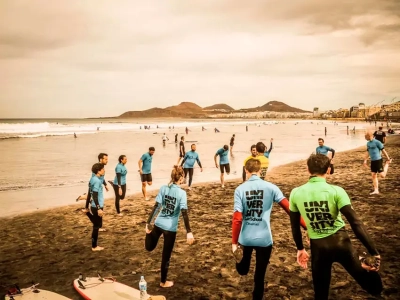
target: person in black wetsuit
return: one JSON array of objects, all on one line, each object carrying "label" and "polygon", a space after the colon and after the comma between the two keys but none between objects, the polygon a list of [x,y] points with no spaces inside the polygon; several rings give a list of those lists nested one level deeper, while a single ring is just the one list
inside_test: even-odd
[{"label": "person in black wetsuit", "polygon": [[233,134],[230,140],[230,153],[232,156],[233,146],[234,146],[235,134]]},{"label": "person in black wetsuit", "polygon": [[178,133],[176,133],[175,136],[175,144],[179,143],[178,142]]},{"label": "person in black wetsuit", "polygon": [[[312,274],[315,296],[315,300],[328,300],[332,265],[335,261],[340,263],[362,288],[373,295],[379,295],[383,289],[381,278],[378,273],[380,262],[380,256],[376,246],[367,232],[362,222],[354,211],[349,197],[343,188],[326,183],[326,178],[330,163],[329,158],[322,154],[312,154],[307,161],[308,170],[311,176],[308,183],[292,190],[290,197],[290,218],[293,238],[297,248],[297,262],[306,269],[309,256],[304,248],[300,228],[300,217],[304,218],[310,240],[312,263]],[[341,217],[341,213],[345,216],[356,236],[367,249],[371,256],[375,256],[377,264],[374,268],[361,263],[355,255],[349,236],[345,229],[345,224]]]},{"label": "person in black wetsuit", "polygon": [[[168,270],[171,256],[175,241],[178,227],[179,216],[182,215],[187,233],[187,243],[190,245],[194,243],[194,238],[190,227],[188,214],[187,195],[185,191],[178,186],[183,182],[184,172],[182,168],[175,165],[171,173],[171,180],[169,184],[162,186],[156,198],[156,202],[148,218],[146,225],[146,230],[145,247],[147,251],[153,251],[157,246],[160,236],[163,235],[164,243],[162,253],[160,286],[164,288],[172,287],[174,283],[171,281],[167,281]],[[154,226],[150,225],[155,218]]]},{"label": "person in black wetsuit", "polygon": [[184,140],[184,136],[181,136],[181,140],[179,146],[179,156],[177,164],[178,166],[181,160],[185,155],[186,154],[185,149]]}]

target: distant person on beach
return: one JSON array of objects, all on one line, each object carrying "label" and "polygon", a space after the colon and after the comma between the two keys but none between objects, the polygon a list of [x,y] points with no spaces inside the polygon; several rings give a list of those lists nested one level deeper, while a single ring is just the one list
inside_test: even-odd
[{"label": "distant person on beach", "polygon": [[[222,188],[224,188],[224,173],[226,170],[226,174],[229,175],[230,173],[230,168],[229,159],[228,155],[229,147],[228,145],[224,145],[221,149],[218,150],[214,156],[214,160],[216,168],[220,168],[220,179]],[[220,157],[219,160],[219,164],[218,166],[217,159],[218,155]]]},{"label": "distant person on beach", "polygon": [[246,175],[245,168],[247,161],[253,158],[257,158],[257,154],[256,145],[255,144],[250,147],[251,155],[244,160],[243,169],[242,178],[244,183],[245,180],[246,182]]},{"label": "distant person on beach", "polygon": [[383,130],[383,127],[380,126],[377,131],[374,132],[373,135],[374,138],[379,141],[383,144],[385,144],[386,140],[386,134]]},{"label": "distant person on beach", "polygon": [[[256,252],[256,262],[254,279],[253,300],[263,300],[265,275],[272,251],[273,241],[270,223],[270,219],[273,203],[278,203],[289,215],[289,202],[277,186],[260,178],[261,164],[259,159],[250,159],[246,162],[245,169],[248,180],[237,187],[234,193],[234,210],[232,224],[232,251],[236,260],[236,269],[239,274],[243,276],[248,274],[253,250]],[[302,228],[306,228],[303,220]]]},{"label": "distant person on beach", "polygon": [[220,131],[216,128],[214,129],[215,133],[219,133]]},{"label": "distant person on beach", "polygon": [[[380,255],[374,243],[368,234],[362,222],[353,210],[349,196],[344,189],[326,182],[326,177],[330,164],[329,158],[321,154],[312,154],[307,161],[308,172],[311,176],[307,183],[292,190],[290,197],[290,218],[293,238],[297,248],[297,261],[300,266],[306,269],[309,256],[303,246],[302,235],[299,226],[301,216],[305,220],[310,241],[312,275],[315,295],[315,299],[328,300],[332,265],[336,262],[341,264],[344,268],[360,285],[364,289],[371,294],[378,295],[382,292],[382,281],[378,273],[380,262]],[[375,259],[376,267],[369,267],[355,256],[351,241],[345,229],[345,224],[341,217],[341,213],[345,216],[356,236]]]},{"label": "distant person on beach", "polygon": [[178,133],[176,133],[175,136],[175,144],[177,144],[178,140]]},{"label": "distant person on beach", "polygon": [[123,215],[120,211],[120,200],[124,200],[125,199],[126,191],[126,183],[127,167],[126,169],[127,157],[124,155],[120,155],[118,159],[118,163],[115,168],[116,175],[113,182],[111,180],[110,182],[113,186],[115,194],[115,205],[116,211],[118,216],[123,216]]},{"label": "distant person on beach", "polygon": [[[176,237],[180,213],[182,215],[187,234],[187,243],[191,246],[194,242],[194,237],[190,227],[188,214],[187,195],[185,191],[178,186],[183,182],[184,171],[180,166],[175,166],[171,173],[171,180],[169,184],[161,187],[156,198],[156,202],[148,218],[146,225],[146,230],[145,247],[147,251],[153,251],[157,246],[160,236],[163,235],[164,241],[161,264],[161,275],[160,286],[164,288],[172,287],[175,284],[171,281],[167,281],[168,270],[170,264],[170,260]],[[151,224],[155,217],[156,219],[153,227]]]},{"label": "distant person on beach", "polygon": [[[374,190],[371,194],[379,194],[379,190],[378,173],[381,178],[385,178],[387,174],[389,166],[392,160],[389,156],[384,148],[384,146],[379,140],[373,139],[373,135],[369,132],[365,134],[365,138],[368,142],[367,143],[367,152],[365,156],[364,164],[363,165],[367,168],[367,159],[370,158],[371,160],[371,164],[370,166]],[[388,159],[383,167],[383,160],[381,154],[382,151]]]},{"label": "distant person on beach", "polygon": [[163,145],[164,147],[165,145],[167,140],[168,140],[170,139],[166,136],[165,132],[162,137]]},{"label": "distant person on beach", "polygon": [[246,132],[248,132],[248,125],[246,125]]},{"label": "distant person on beach", "polygon": [[142,192],[145,199],[146,200],[151,199],[147,196],[146,185],[152,186],[152,176],[151,172],[152,162],[153,156],[155,152],[155,148],[153,147],[149,147],[149,151],[141,156],[141,157],[138,162],[140,177],[141,175],[142,188]]},{"label": "distant person on beach", "polygon": [[99,229],[102,228],[102,223],[103,219],[102,218],[104,214],[103,210],[104,204],[103,188],[102,185],[104,180],[102,177],[105,173],[104,165],[100,163],[97,163],[92,166],[92,173],[95,174],[90,180],[89,185],[90,192],[92,200],[91,205],[91,215],[90,219],[93,225],[92,236],[92,251],[100,251],[105,248],[98,246],[98,237]]},{"label": "distant person on beach", "polygon": [[230,140],[230,153],[232,156],[233,146],[234,146],[235,134],[233,134]]},{"label": "distant person on beach", "polygon": [[189,131],[188,127],[187,126],[185,130],[186,134],[187,135]]},{"label": "distant person on beach", "polygon": [[75,132],[74,134],[74,138],[77,138],[77,136]]},{"label": "distant person on beach", "polygon": [[186,152],[186,153],[181,163],[181,167],[182,165],[184,169],[184,176],[185,180],[184,183],[186,184],[187,175],[189,174],[189,178],[188,187],[190,191],[194,172],[194,165],[196,161],[197,163],[201,169],[201,173],[203,170],[199,157],[198,153],[196,151],[196,145],[192,143],[191,147],[191,151]]},{"label": "distant person on beach", "polygon": [[334,160],[335,151],[334,149],[324,145],[324,139],[320,138],[319,137],[318,142],[319,146],[316,149],[316,154],[322,154],[328,156],[328,152],[330,152],[332,153],[330,161],[330,173],[331,175],[334,174],[334,165],[333,158]]},{"label": "distant person on beach", "polygon": [[388,134],[395,134],[395,131],[391,128],[388,129]]},{"label": "distant person on beach", "polygon": [[179,165],[181,160],[185,155],[186,151],[185,153],[184,137],[185,136],[181,136],[181,140],[179,146],[179,156],[178,160],[177,165]]},{"label": "distant person on beach", "polygon": [[269,159],[269,156],[271,152],[273,149],[273,138],[271,138],[270,141],[270,147],[268,151],[266,147],[265,149],[264,156]]},{"label": "distant person on beach", "polygon": [[266,147],[264,143],[260,142],[259,141],[256,145],[257,154],[257,158],[260,162],[261,163],[260,178],[264,180],[266,176],[267,171],[269,166],[269,159],[264,156],[265,151]]}]

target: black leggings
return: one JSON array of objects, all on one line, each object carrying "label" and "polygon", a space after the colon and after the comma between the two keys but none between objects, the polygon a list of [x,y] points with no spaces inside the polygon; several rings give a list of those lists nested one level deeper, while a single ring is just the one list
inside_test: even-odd
[{"label": "black leggings", "polygon": [[96,248],[97,246],[98,236],[99,230],[102,226],[102,216],[101,218],[98,214],[98,209],[93,207],[91,207],[91,210],[92,214],[88,213],[89,214],[92,216],[88,218],[92,219],[91,220],[93,224],[92,237],[92,248]]},{"label": "black leggings", "polygon": [[324,238],[310,240],[311,245],[312,273],[315,296],[315,300],[327,300],[329,295],[329,289],[331,277],[331,269],[334,262],[340,263],[346,270],[357,282],[362,288],[372,295],[376,295],[380,294],[383,288],[381,278],[378,272],[369,272],[362,268],[359,260],[354,251],[349,237],[347,233],[343,228],[334,234]]},{"label": "black leggings", "polygon": [[122,185],[121,184],[122,194],[120,197],[119,192],[119,186],[114,184],[113,183],[113,187],[115,194],[115,204],[116,210],[119,215],[120,211],[120,200],[123,200],[125,198],[126,190],[126,184]]},{"label": "black leggings", "polygon": [[246,180],[246,177],[245,166],[243,166],[243,170],[242,175],[243,182],[247,181]]},{"label": "black leggings", "polygon": [[334,174],[334,165],[332,164],[330,164],[330,175]]},{"label": "black leggings", "polygon": [[160,236],[163,235],[164,239],[164,243],[163,247],[161,267],[161,283],[166,283],[170,260],[176,237],[176,232],[167,231],[160,228],[156,226],[154,226],[150,234],[146,234],[145,243],[145,247],[147,251],[153,251],[156,247],[158,243]]},{"label": "black leggings", "polygon": [[186,180],[187,175],[189,172],[189,181],[188,186],[190,187],[192,183],[193,176],[194,170],[193,168],[184,168],[185,180]]},{"label": "black leggings", "polygon": [[254,248],[256,254],[256,266],[255,270],[254,279],[253,300],[259,300],[263,299],[264,291],[264,286],[265,276],[272,250],[272,245],[268,247],[243,246],[243,257],[241,261],[236,264],[236,269],[240,275],[247,275],[249,271],[252,253]]}]

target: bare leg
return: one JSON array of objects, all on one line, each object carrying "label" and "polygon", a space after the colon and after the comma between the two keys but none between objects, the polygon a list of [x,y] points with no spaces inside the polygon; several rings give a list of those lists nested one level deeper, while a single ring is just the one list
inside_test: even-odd
[{"label": "bare leg", "polygon": [[142,182],[142,192],[144,196],[145,200],[147,198],[146,191],[146,182]]},{"label": "bare leg", "polygon": [[384,171],[381,173],[380,174],[381,177],[384,178],[386,177],[389,167],[389,165],[391,161],[386,161],[384,168]]},{"label": "bare leg", "polygon": [[377,173],[372,173],[372,179],[374,190],[371,194],[370,192],[371,196],[373,194],[379,194],[379,185]]},{"label": "bare leg", "polygon": [[220,175],[220,179],[222,187],[224,187],[224,173],[221,173]]}]

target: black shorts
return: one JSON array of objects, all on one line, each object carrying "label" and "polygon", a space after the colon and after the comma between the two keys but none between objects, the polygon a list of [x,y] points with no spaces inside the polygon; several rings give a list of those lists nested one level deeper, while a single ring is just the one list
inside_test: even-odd
[{"label": "black shorts", "polygon": [[152,175],[151,173],[149,174],[141,174],[141,182],[152,182]]},{"label": "black shorts", "polygon": [[223,175],[224,171],[225,170],[229,175],[230,171],[230,165],[229,163],[227,164],[220,164],[220,170]]},{"label": "black shorts", "polygon": [[185,156],[185,153],[181,153],[181,151],[179,157],[182,158]]},{"label": "black shorts", "polygon": [[381,159],[379,160],[371,161],[371,172],[374,173],[382,173],[383,171],[383,160]]},{"label": "black shorts", "polygon": [[230,146],[233,147],[234,145],[234,143],[230,143]]}]

